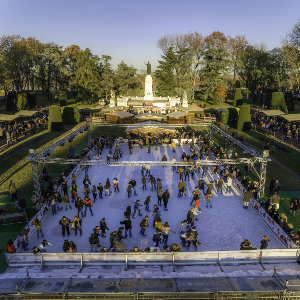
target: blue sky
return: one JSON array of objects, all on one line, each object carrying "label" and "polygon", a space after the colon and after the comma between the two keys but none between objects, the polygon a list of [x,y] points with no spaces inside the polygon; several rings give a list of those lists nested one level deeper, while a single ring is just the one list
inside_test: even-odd
[{"label": "blue sky", "polygon": [[144,62],[150,61],[154,70],[162,53],[156,45],[158,38],[166,34],[195,32],[196,30],[206,36],[215,31],[221,31],[227,36],[245,35],[249,42],[253,44],[264,42],[269,50],[280,45],[280,40],[292,27],[299,20],[300,0],[254,0],[250,1],[236,0],[153,0],[149,1],[143,0],[80,0],[0,0],[1,21],[0,30],[0,36],[18,34],[26,38],[32,35],[44,43],[52,42],[65,47],[75,43],[83,49],[90,48],[94,54],[112,56],[114,69],[122,61],[139,69],[146,69]]}]

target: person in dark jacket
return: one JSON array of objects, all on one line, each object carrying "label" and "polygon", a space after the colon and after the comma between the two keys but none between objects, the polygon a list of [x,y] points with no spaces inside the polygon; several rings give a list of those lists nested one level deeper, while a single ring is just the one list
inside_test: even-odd
[{"label": "person in dark jacket", "polygon": [[193,210],[189,210],[187,215],[187,219],[188,225],[189,223],[191,227],[194,226],[194,220],[195,216],[192,211]]},{"label": "person in dark jacket", "polygon": [[70,234],[69,225],[71,224],[71,220],[70,220],[64,216],[63,217],[59,222],[59,223],[62,227],[62,235],[65,236],[65,232],[66,230],[68,237]]},{"label": "person in dark jacket", "polygon": [[293,216],[295,219],[295,214],[297,210],[298,206],[298,199],[297,197],[293,199],[290,201],[290,210],[289,214],[291,214],[293,211]]},{"label": "person in dark jacket", "polygon": [[165,210],[167,210],[167,207],[170,196],[170,194],[168,190],[166,190],[162,195],[164,206]]},{"label": "person in dark jacket", "polygon": [[153,240],[155,243],[155,247],[159,247],[159,243],[161,242],[161,230],[159,229],[157,229],[153,236]]},{"label": "person in dark jacket", "polygon": [[81,230],[82,223],[82,219],[78,216],[74,216],[72,227],[73,228],[75,229],[75,237],[77,234],[78,229],[80,233],[81,236],[82,234],[82,228]]},{"label": "person in dark jacket", "polygon": [[128,230],[129,232],[129,236],[132,237],[132,225],[131,221],[128,216],[126,216],[124,221],[120,221],[121,226],[122,225],[125,225],[125,239],[126,239],[128,235]]},{"label": "person in dark jacket", "polygon": [[25,215],[26,213],[26,201],[24,197],[22,196],[21,196],[18,202],[18,203],[22,210]]},{"label": "person in dark jacket", "polygon": [[132,180],[128,183],[131,184],[132,188],[134,192],[134,195],[137,195],[136,190],[135,186],[136,188],[136,181],[134,180]]},{"label": "person in dark jacket", "polygon": [[198,234],[196,230],[196,228],[194,225],[187,233],[187,239],[186,237],[188,245],[187,247],[188,251],[191,244],[192,242],[194,246],[196,251],[197,251],[197,249],[198,241],[197,243]]},{"label": "person in dark jacket", "polygon": [[105,230],[109,230],[109,228],[108,228],[106,223],[105,218],[102,218],[101,222],[100,220],[100,225],[101,235],[102,237],[106,237],[106,233]]},{"label": "person in dark jacket", "polygon": [[95,234],[91,234],[91,237],[89,238],[90,248],[90,252],[93,252],[94,249],[94,252],[98,252],[97,249],[98,239],[93,235]]},{"label": "person in dark jacket", "polygon": [[103,199],[103,187],[101,183],[99,183],[97,187],[98,192],[99,196],[99,199]]},{"label": "person in dark jacket", "polygon": [[213,181],[209,181],[211,182],[207,185],[207,189],[206,193],[208,193],[208,190],[210,194],[212,192],[214,188],[214,184]]},{"label": "person in dark jacket", "polygon": [[263,236],[263,240],[259,243],[261,243],[261,245],[260,249],[267,249],[268,248],[268,244],[270,240],[269,239],[267,236]]},{"label": "person in dark jacket", "polygon": [[244,204],[243,208],[244,207],[246,209],[248,209],[249,203],[251,199],[252,196],[253,198],[253,195],[252,190],[248,190],[250,191],[245,192],[243,200]]},{"label": "person in dark jacket", "polygon": [[77,201],[75,203],[75,208],[77,208],[78,212],[78,217],[80,212],[81,212],[81,217],[83,217],[83,201],[81,197],[78,197]]},{"label": "person in dark jacket", "polygon": [[202,177],[201,177],[198,182],[198,187],[201,192],[202,189],[203,194],[205,194],[204,190],[205,186],[205,182]]},{"label": "person in dark jacket", "polygon": [[145,233],[145,229],[149,226],[148,223],[148,218],[149,218],[147,214],[142,220],[140,224],[141,229],[140,234],[141,232],[142,236],[146,236]]},{"label": "person in dark jacket", "polygon": [[146,212],[147,211],[151,211],[149,209],[149,205],[151,202],[151,196],[148,196],[144,202]]}]

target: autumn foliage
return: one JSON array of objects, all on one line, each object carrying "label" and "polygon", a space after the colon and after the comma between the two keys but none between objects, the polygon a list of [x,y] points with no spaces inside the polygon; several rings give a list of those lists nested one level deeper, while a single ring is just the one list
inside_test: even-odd
[{"label": "autumn foliage", "polygon": [[221,85],[216,88],[216,92],[217,100],[218,104],[220,104],[224,102],[227,96],[227,91],[224,85]]}]

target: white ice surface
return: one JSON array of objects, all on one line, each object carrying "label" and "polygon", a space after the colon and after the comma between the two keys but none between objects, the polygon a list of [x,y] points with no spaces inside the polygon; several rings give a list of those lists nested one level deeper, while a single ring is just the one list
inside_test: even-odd
[{"label": "white ice surface", "polygon": [[[63,237],[59,221],[63,215],[72,220],[77,212],[73,203],[73,210],[61,211],[54,215],[50,212],[42,223],[45,239],[54,246],[46,248],[48,252],[61,252],[64,238],[74,242],[77,246],[78,252],[90,252],[88,240],[94,227],[98,225],[100,221],[104,216],[109,230],[104,238],[100,237],[101,246],[109,247],[109,234],[120,227],[120,221],[124,219],[124,212],[127,206],[131,205],[133,210],[134,201],[138,199],[142,205],[148,194],[152,196],[151,210],[157,202],[156,191],[151,191],[150,181],[147,185],[147,191],[142,191],[141,167],[134,167],[92,166],[89,170],[89,177],[92,184],[97,186],[100,181],[104,187],[107,177],[112,182],[114,176],[118,178],[120,191],[95,202],[93,209],[94,217],[87,209],[87,215],[83,219],[82,229],[83,235],[76,235],[71,229],[71,235]],[[254,247],[259,248],[263,235],[270,237],[269,249],[281,249],[286,248],[250,207],[247,211],[243,207],[242,196],[235,191],[228,195],[218,195],[212,199],[212,208],[206,208],[202,194],[201,199],[202,213],[198,215],[199,220],[194,222],[198,232],[198,239],[201,243],[197,251],[239,250],[240,244],[245,238],[249,239]],[[160,177],[163,182],[163,190],[168,189],[171,195],[168,206],[168,212],[161,207],[162,223],[168,221],[171,227],[177,234],[170,233],[168,245],[174,242],[181,244],[179,230],[180,222],[186,219],[192,197],[191,193],[197,183],[200,173],[196,173],[194,180],[187,181],[187,197],[177,198],[178,190],[179,174],[172,172],[171,167],[151,167],[151,173],[156,178]],[[123,146],[123,161],[161,161],[163,154],[170,160],[174,155],[178,161],[184,148],[177,148],[175,155],[169,146],[160,146],[157,151],[153,146],[149,155],[145,146],[142,150],[134,146],[131,156],[127,147]],[[132,218],[133,230],[133,238],[128,237],[124,242],[128,245],[128,251],[137,246],[143,250],[148,246],[153,246],[152,238],[155,231],[152,227],[152,217],[151,212],[146,212],[142,206],[141,210],[143,215],[149,214],[149,226],[146,230],[147,237],[143,237],[139,234],[142,217]],[[137,196],[127,197],[127,190],[128,182],[134,178],[137,182]],[[82,196],[84,171],[78,175],[76,182],[79,188],[79,195]],[[29,241],[29,249],[41,243],[42,239],[38,240],[35,233]],[[103,157],[105,158],[109,150],[104,148]],[[205,178],[206,182],[211,179],[210,175]],[[185,146],[184,151],[189,152],[189,148]],[[192,245],[189,251],[196,251]],[[185,247],[181,251],[188,251]],[[225,189],[226,183],[222,188]]]}]

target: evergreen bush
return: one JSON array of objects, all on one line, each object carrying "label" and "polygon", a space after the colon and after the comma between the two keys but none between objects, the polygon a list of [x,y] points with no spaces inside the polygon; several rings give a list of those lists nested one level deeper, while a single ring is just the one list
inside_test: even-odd
[{"label": "evergreen bush", "polygon": [[28,99],[27,97],[27,93],[21,93],[23,94],[18,94],[17,107],[17,111],[24,110],[26,110],[30,108],[29,105]]},{"label": "evergreen bush", "polygon": [[60,106],[66,106],[67,104],[67,91],[64,89],[60,89],[59,92],[59,102]]},{"label": "evergreen bush", "polygon": [[36,108],[37,103],[36,98],[36,92],[34,91],[28,91],[27,94],[27,96],[30,108]]},{"label": "evergreen bush", "polygon": [[288,110],[286,105],[284,96],[283,92],[273,92],[272,94],[272,98],[271,102],[270,107],[272,110],[280,110],[286,113],[288,113]]},{"label": "evergreen bush", "polygon": [[62,131],[64,130],[64,126],[61,113],[61,108],[58,106],[54,105],[49,107],[49,113],[48,124],[48,128],[52,131]]},{"label": "evergreen bush", "polygon": [[[276,90],[274,89],[267,89],[266,93],[264,106],[268,106],[266,107],[270,109],[270,107],[272,99],[272,93],[276,92]],[[263,104],[262,101],[262,97],[263,97],[261,94],[261,99],[260,106],[264,105]]]},{"label": "evergreen bush", "polygon": [[[6,110],[9,111],[16,111],[17,97],[17,95],[15,91],[9,91],[7,97]],[[14,102],[13,100],[15,100],[15,104]]]},{"label": "evergreen bush", "polygon": [[290,111],[294,111],[294,100],[293,93],[291,91],[287,91],[289,92],[286,92],[284,96],[286,105],[289,112]]},{"label": "evergreen bush", "polygon": [[[236,107],[243,104],[242,99],[243,99],[242,95],[241,88],[237,88],[236,87],[235,92],[233,103],[233,107],[234,106]],[[242,101],[239,101],[240,100]],[[238,104],[239,102],[239,105]]]},{"label": "evergreen bush", "polygon": [[71,106],[65,106],[63,109],[62,119],[64,124],[70,124],[79,123],[80,121],[80,114],[79,110],[75,107]]},{"label": "evergreen bush", "polygon": [[238,115],[237,129],[240,131],[246,131],[251,129],[251,123],[250,106],[248,105],[242,105],[240,108],[239,117]]},{"label": "evergreen bush", "polygon": [[218,104],[217,97],[216,91],[215,93],[214,91],[213,98],[213,105],[217,105]]},{"label": "evergreen bush", "polygon": [[235,120],[235,118],[236,120],[238,116],[238,112],[237,109],[233,108],[228,108],[224,110],[221,115],[221,119],[222,123],[227,124],[231,124],[231,122]]}]

